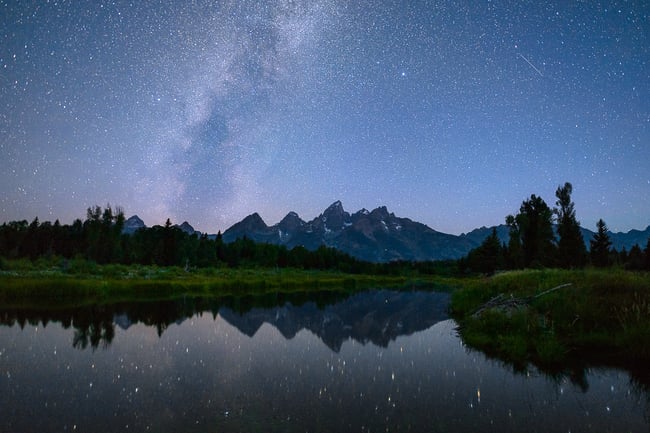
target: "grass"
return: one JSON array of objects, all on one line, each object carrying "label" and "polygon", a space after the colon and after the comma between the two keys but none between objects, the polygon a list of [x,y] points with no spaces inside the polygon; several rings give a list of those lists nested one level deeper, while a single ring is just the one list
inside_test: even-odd
[{"label": "grass", "polygon": [[[329,271],[309,271],[297,269],[243,269],[213,268],[184,270],[178,267],[100,265],[83,260],[64,261],[54,258],[33,262],[26,260],[0,262],[0,306],[11,308],[36,307],[65,307],[133,301],[167,300],[187,296],[211,298],[228,296],[237,297],[278,293],[349,292],[376,287],[425,287],[430,290],[453,290],[450,310],[460,326],[460,333],[466,344],[519,367],[532,363],[547,369],[582,360],[618,365],[626,364],[645,365],[650,359],[650,274],[611,269],[559,270],[555,269],[514,271],[501,273],[494,276],[456,279],[439,277],[404,277],[348,274]],[[572,285],[534,299],[526,308],[507,311],[487,311],[476,318],[472,314],[486,301],[499,294],[522,298],[530,297],[565,283]]]},{"label": "grass", "polygon": [[182,268],[133,265],[100,265],[84,260],[40,260],[33,263],[27,260],[3,261],[0,273],[0,305],[7,307],[58,305],[75,306],[126,301],[171,299],[183,296],[197,296],[210,297],[258,295],[279,292],[288,293],[302,291],[342,290],[351,291],[374,287],[409,287],[432,284],[430,279],[384,276],[348,274],[331,271],[311,271],[296,269],[241,269],[219,268],[191,269],[187,272]]},{"label": "grass", "polygon": [[[650,273],[635,273],[618,269],[552,270],[508,271],[492,277],[468,280],[452,294],[451,308],[453,317],[459,322],[461,335],[466,344],[518,366],[531,362],[544,368],[552,368],[581,359],[614,364],[644,363],[650,360]],[[477,316],[472,315],[480,306],[495,295],[504,294],[519,298],[529,297],[564,283],[572,285],[532,300],[528,307],[509,311],[489,311]]]}]

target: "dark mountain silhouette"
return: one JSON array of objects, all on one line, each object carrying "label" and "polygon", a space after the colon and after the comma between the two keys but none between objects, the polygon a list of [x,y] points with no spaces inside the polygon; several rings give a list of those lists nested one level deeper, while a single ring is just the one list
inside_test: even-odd
[{"label": "dark mountain silhouette", "polygon": [[[138,215],[133,215],[126,220],[122,229],[122,233],[127,234],[131,234],[135,233],[139,229],[147,227],[142,219],[140,219]],[[172,226],[177,228],[190,235],[196,234],[200,237],[201,232],[196,230],[191,226],[189,222],[185,221],[181,224]]]},{"label": "dark mountain silhouette", "polygon": [[178,225],[173,226],[178,228],[184,232],[190,235],[197,234],[198,236],[202,235],[200,231],[197,231],[186,221],[179,225]]},{"label": "dark mountain silhouette", "polygon": [[[638,244],[642,248],[644,249],[650,237],[650,227],[648,225],[644,231],[634,229],[625,233],[619,232],[614,233],[610,232],[609,235],[612,242],[612,247],[619,251],[620,251],[624,248],[629,251],[634,245]],[[594,232],[589,231],[590,233],[588,238],[584,237],[586,242],[589,248],[589,240],[593,238]]]},{"label": "dark mountain silhouette", "polygon": [[144,222],[137,215],[133,215],[125,221],[122,232],[127,234],[131,234],[135,233],[138,229],[146,227]]},{"label": "dark mountain silhouette", "polygon": [[501,243],[507,243],[509,239],[509,228],[504,224],[499,226],[487,227],[483,226],[483,227],[475,229],[470,232],[461,234],[459,237],[463,238],[474,245],[478,246],[491,234],[493,229],[496,228],[497,232],[497,236]]},{"label": "dark mountain silhouette", "polygon": [[291,212],[276,225],[267,226],[258,214],[252,214],[223,233],[224,242],[230,242],[245,236],[255,241],[284,245],[290,248],[301,246],[313,250],[322,245],[336,248],[360,259],[375,262],[385,262],[393,260],[429,260],[461,257],[478,243],[466,239],[462,237],[440,233],[423,224],[404,218],[397,217],[385,207],[379,207],[370,212],[364,209],[352,214],[345,211],[340,201],[336,201],[319,216],[308,222],[303,221],[295,212]]},{"label": "dark mountain silhouette", "polygon": [[[286,246],[290,249],[300,245],[312,251],[323,245],[345,252],[359,259],[374,262],[386,262],[394,260],[409,260],[418,261],[456,259],[466,256],[470,250],[480,245],[496,227],[498,237],[502,243],[508,243],[508,226],[482,227],[460,235],[452,235],[439,232],[421,223],[396,216],[383,206],[370,211],[362,209],[352,214],[345,211],[341,202],[337,200],[317,217],[310,221],[303,221],[296,212],[290,212],[277,224],[268,226],[258,213],[253,213],[229,228],[223,233],[224,242],[230,242],[245,236],[254,241]],[[644,248],[650,235],[650,225],[644,230],[632,230],[626,233],[609,233],[614,248],[620,251],[624,248],[628,250],[637,244]],[[133,234],[138,228],[145,227],[144,222],[136,215],[126,220],[123,233]],[[587,248],[595,232],[585,228],[580,228]],[[200,231],[195,231],[189,223],[185,222],[178,227],[187,233],[200,235]],[[213,239],[217,235],[208,235]]]}]

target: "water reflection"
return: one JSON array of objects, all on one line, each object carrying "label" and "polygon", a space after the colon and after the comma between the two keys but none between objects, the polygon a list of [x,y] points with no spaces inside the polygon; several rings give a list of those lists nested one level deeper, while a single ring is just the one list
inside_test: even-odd
[{"label": "water reflection", "polygon": [[585,387],[572,382],[568,376],[549,377],[532,368],[519,374],[480,353],[467,349],[458,338],[453,321],[445,319],[446,295],[421,293],[377,291],[345,297],[325,293],[313,299],[306,296],[209,300],[183,299],[173,302],[129,304],[44,312],[2,311],[0,331],[0,431],[128,431],[193,432],[214,431],[341,432],[408,431],[463,432],[484,431],[563,431],[580,432],[649,431],[648,392],[632,383],[628,374],[618,369],[584,369]]},{"label": "water reflection", "polygon": [[169,301],[126,303],[54,310],[32,309],[10,309],[0,310],[0,324],[10,326],[17,324],[23,329],[27,323],[34,325],[58,322],[66,329],[74,327],[73,347],[81,349],[102,347],[107,348],[114,338],[116,325],[125,330],[138,322],[155,328],[160,337],[170,324],[180,324],[189,318],[209,312],[215,319],[218,315],[246,335],[252,338],[264,323],[272,324],[285,338],[290,339],[303,329],[307,329],[319,337],[331,349],[338,353],[343,342],[351,338],[364,344],[370,342],[383,348],[399,336],[423,330],[448,317],[447,312],[449,297],[448,293],[408,292],[377,290],[360,293],[349,296],[336,292],[277,294],[255,297],[207,299],[201,298],[185,298]]},{"label": "water reflection", "polygon": [[319,307],[311,301],[297,306],[290,303],[271,308],[254,308],[242,314],[238,313],[227,307],[220,309],[219,315],[244,334],[252,337],[264,323],[272,324],[285,338],[290,339],[303,329],[307,329],[317,336],[333,351],[339,352],[343,342],[351,338],[363,344],[370,342],[378,347],[387,347],[388,343],[401,335],[409,335],[415,332],[427,329],[440,321],[448,318],[447,311],[450,296],[446,293],[402,292],[380,290],[356,294],[334,304]]}]

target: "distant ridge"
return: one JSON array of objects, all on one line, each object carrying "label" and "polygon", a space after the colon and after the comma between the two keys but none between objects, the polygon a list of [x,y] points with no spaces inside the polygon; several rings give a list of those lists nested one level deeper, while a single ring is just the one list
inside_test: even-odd
[{"label": "distant ridge", "polygon": [[[509,238],[508,227],[504,225],[478,228],[460,235],[452,235],[436,231],[424,224],[396,216],[384,206],[378,207],[371,211],[363,209],[351,214],[344,210],[342,201],[335,201],[318,216],[310,221],[305,221],[295,212],[289,212],[279,223],[269,226],[258,213],[253,213],[230,227],[223,234],[223,240],[228,243],[245,236],[255,241],[281,245],[291,248],[302,246],[312,251],[323,245],[335,248],[359,259],[374,262],[386,262],[396,260],[408,260],[419,261],[457,259],[465,256],[470,250],[479,246],[488,235],[496,228],[498,237],[502,243],[507,243]],[[624,248],[628,251],[636,244],[644,248],[650,235],[650,225],[644,230],[632,230],[626,233],[609,233],[614,248],[620,251]],[[138,229],[146,226],[139,216],[135,215],[126,220],[123,232],[131,235]],[[595,232],[582,228],[583,238],[588,249]],[[189,234],[202,235],[187,222],[177,227]],[[213,239],[216,235],[212,234],[208,236]]]},{"label": "distant ridge", "polygon": [[133,215],[125,221],[124,226],[122,232],[127,234],[131,234],[135,233],[138,229],[146,227],[144,221],[137,216],[138,215]]},{"label": "distant ridge", "polygon": [[[142,219],[137,215],[133,215],[126,220],[122,229],[122,233],[131,235],[135,233],[139,229],[147,227]],[[172,226],[178,228],[184,232],[190,235],[194,234],[201,235],[201,231],[197,231],[186,221],[180,225],[176,225]]]}]

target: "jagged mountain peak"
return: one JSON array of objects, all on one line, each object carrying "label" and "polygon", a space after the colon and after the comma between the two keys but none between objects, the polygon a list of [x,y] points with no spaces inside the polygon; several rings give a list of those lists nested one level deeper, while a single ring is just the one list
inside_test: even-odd
[{"label": "jagged mountain peak", "polygon": [[141,228],[145,228],[146,226],[143,220],[138,217],[137,215],[133,215],[126,220],[123,227],[122,232],[128,234],[132,234]]},{"label": "jagged mountain peak", "polygon": [[299,215],[295,212],[294,211],[290,211],[281,221],[282,224],[282,221],[297,220],[303,221],[302,220]]},{"label": "jagged mountain peak", "polygon": [[345,211],[341,202],[337,200],[337,201],[333,203],[323,212],[319,218],[326,226],[328,230],[336,230],[342,228],[345,224],[350,222],[350,215]]},{"label": "jagged mountain peak", "polygon": [[244,236],[259,242],[272,242],[275,240],[265,237],[270,228],[266,224],[258,213],[256,212],[247,216],[242,220],[229,228],[222,234],[224,242],[231,242]]},{"label": "jagged mountain peak", "polygon": [[343,206],[341,201],[339,200],[338,200],[334,202],[326,209],[326,212],[331,210],[332,211],[336,210],[337,211],[343,211]]},{"label": "jagged mountain peak", "polygon": [[343,215],[346,213],[341,202],[337,200],[329,206],[325,210],[321,215],[327,218],[335,216]]},{"label": "jagged mountain peak", "polygon": [[383,220],[395,215],[388,212],[388,210],[386,206],[381,206],[376,208],[370,213],[370,217],[377,218]]},{"label": "jagged mountain peak", "polygon": [[287,214],[278,224],[279,228],[286,231],[289,230],[294,230],[304,225],[305,223],[299,216],[297,213],[292,211]]},{"label": "jagged mountain peak", "polygon": [[242,222],[244,222],[248,225],[258,226],[262,226],[267,227],[266,223],[264,221],[261,217],[257,212],[254,213],[249,215],[242,220]]},{"label": "jagged mountain peak", "polygon": [[196,231],[187,221],[184,221],[183,223],[177,226],[178,228],[184,232],[189,234],[190,235],[191,235],[197,232]]},{"label": "jagged mountain peak", "polygon": [[144,225],[144,221],[137,215],[133,215],[126,220],[126,222],[134,223],[138,223],[139,224]]},{"label": "jagged mountain peak", "polygon": [[231,230],[240,231],[249,231],[264,230],[268,228],[268,227],[259,214],[256,212],[247,216],[242,220],[231,227],[226,231],[233,231]]}]

